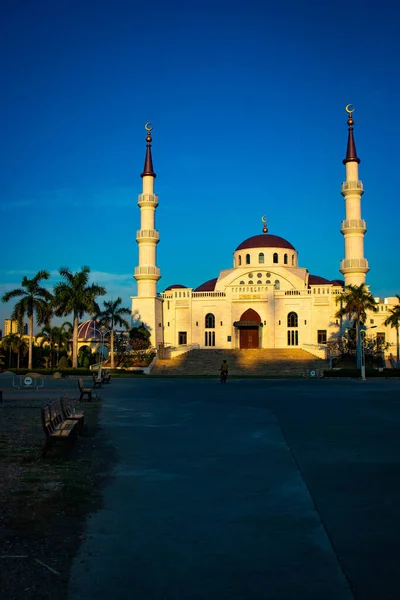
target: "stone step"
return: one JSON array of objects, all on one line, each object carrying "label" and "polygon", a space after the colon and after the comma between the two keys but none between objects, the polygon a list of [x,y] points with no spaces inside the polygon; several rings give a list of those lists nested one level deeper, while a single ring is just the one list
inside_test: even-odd
[{"label": "stone step", "polygon": [[319,359],[310,353],[300,349],[257,349],[253,350],[193,350],[187,353],[168,360],[158,360],[151,374],[155,376],[170,375],[217,375],[221,364],[224,359],[228,362],[230,375],[251,375],[255,376],[282,375],[300,375],[311,370],[320,371],[328,366],[327,361]]}]

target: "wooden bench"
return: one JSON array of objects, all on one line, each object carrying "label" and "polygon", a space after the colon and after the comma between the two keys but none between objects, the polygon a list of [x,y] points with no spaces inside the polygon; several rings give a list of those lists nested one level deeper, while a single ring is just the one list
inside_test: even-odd
[{"label": "wooden bench", "polygon": [[92,389],[90,388],[85,388],[83,384],[83,380],[80,378],[78,381],[78,385],[80,392],[80,396],[79,401],[83,401],[82,400],[86,394],[88,398],[89,403],[90,402],[92,401]]},{"label": "wooden bench", "polygon": [[102,383],[107,384],[109,384],[111,380],[111,378],[110,374],[106,369],[103,373],[102,371]]},{"label": "wooden bench", "polygon": [[84,426],[84,409],[77,409],[69,404],[66,397],[61,397],[60,401],[61,405],[61,409],[63,414],[66,419],[77,421],[78,425],[78,433],[82,433]]},{"label": "wooden bench", "polygon": [[45,444],[42,451],[42,455],[45,456],[49,448],[56,442],[70,443],[76,441],[78,430],[78,422],[74,420],[65,419],[62,409],[60,400],[56,400],[42,409],[42,423],[46,438]]},{"label": "wooden bench", "polygon": [[101,374],[100,376],[94,372],[93,373],[92,375],[93,379],[93,388],[97,388],[95,387],[101,388],[103,380]]}]

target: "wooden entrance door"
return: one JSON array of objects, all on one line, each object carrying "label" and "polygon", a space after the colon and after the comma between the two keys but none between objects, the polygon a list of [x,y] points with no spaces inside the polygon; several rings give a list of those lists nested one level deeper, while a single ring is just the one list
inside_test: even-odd
[{"label": "wooden entrance door", "polygon": [[259,331],[258,327],[252,327],[240,327],[240,348],[242,349],[259,348]]}]

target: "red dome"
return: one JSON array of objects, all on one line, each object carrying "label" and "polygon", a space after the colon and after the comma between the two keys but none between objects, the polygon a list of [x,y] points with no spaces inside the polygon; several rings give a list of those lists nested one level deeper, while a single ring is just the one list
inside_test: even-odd
[{"label": "red dome", "polygon": [[260,234],[249,238],[244,241],[237,247],[235,251],[236,251],[254,248],[284,248],[294,250],[296,249],[288,241],[281,237],[269,234]]},{"label": "red dome", "polygon": [[322,277],[310,274],[309,277],[309,282],[308,280],[309,285],[322,285],[331,283],[330,281]]},{"label": "red dome", "polygon": [[179,288],[182,289],[187,289],[187,286],[185,286],[181,284],[174,284],[169,286],[163,291],[170,291],[170,290]]},{"label": "red dome", "polygon": [[193,291],[195,292],[215,291],[215,286],[218,278],[214,278],[205,282],[199,286]]}]

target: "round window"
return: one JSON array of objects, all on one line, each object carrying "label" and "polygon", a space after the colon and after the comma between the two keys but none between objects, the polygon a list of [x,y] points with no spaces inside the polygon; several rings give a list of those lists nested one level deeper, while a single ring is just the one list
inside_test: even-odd
[{"label": "round window", "polygon": [[272,274],[268,272],[266,275],[268,277],[272,276],[270,275]]},{"label": "round window", "polygon": [[254,277],[253,276],[253,273],[249,273],[248,276],[250,278]]},{"label": "round window", "polygon": [[259,278],[263,277],[262,276],[262,273],[258,273],[257,276]]}]

